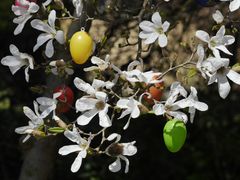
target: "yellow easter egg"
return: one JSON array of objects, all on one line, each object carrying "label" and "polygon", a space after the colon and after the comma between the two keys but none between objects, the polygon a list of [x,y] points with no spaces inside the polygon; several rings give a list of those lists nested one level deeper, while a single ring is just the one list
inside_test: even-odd
[{"label": "yellow easter egg", "polygon": [[71,37],[70,44],[70,51],[73,61],[78,64],[84,64],[88,59],[92,52],[93,48],[93,41],[91,37],[87,32],[83,31],[78,31]]}]

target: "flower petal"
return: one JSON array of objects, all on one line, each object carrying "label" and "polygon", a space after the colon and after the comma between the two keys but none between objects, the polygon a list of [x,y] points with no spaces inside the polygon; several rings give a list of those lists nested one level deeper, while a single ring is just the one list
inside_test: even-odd
[{"label": "flower petal", "polygon": [[133,144],[137,143],[134,141],[133,142],[127,143],[121,143],[122,146],[123,144],[123,153],[121,154],[128,156],[132,156],[136,154],[137,152],[137,147]]},{"label": "flower petal", "polygon": [[49,58],[51,58],[52,57],[54,53],[53,40],[51,40],[53,39],[49,40],[46,46],[45,53],[45,55]]},{"label": "flower petal", "polygon": [[219,24],[223,22],[224,18],[224,17],[220,11],[218,10],[216,10],[215,13],[212,14],[212,16],[216,23]]},{"label": "flower petal", "polygon": [[[29,15],[25,16],[22,22],[16,24],[18,24],[19,25],[15,28],[14,32],[14,35],[17,35],[21,33],[26,23],[32,16],[33,15]],[[15,18],[13,22],[16,22],[17,19]]]},{"label": "flower petal", "polygon": [[162,26],[162,20],[160,15],[159,12],[155,12],[152,16],[151,20],[152,20],[153,23],[159,26]]},{"label": "flower petal", "polygon": [[121,135],[116,133],[114,133],[110,135],[107,137],[108,142],[109,141],[111,141],[115,139],[116,137],[116,141],[114,142],[119,142],[121,138]]},{"label": "flower petal", "polygon": [[224,100],[228,95],[229,93],[231,88],[226,76],[221,74],[218,74],[217,77],[218,85],[218,89],[220,97],[222,97]]},{"label": "flower petal", "polygon": [[42,21],[37,19],[35,19],[31,21],[31,26],[35,29],[40,30],[38,31],[43,31],[43,32],[51,34],[52,33],[56,34],[55,33],[55,30],[54,30],[48,25]]},{"label": "flower petal", "polygon": [[216,35],[216,39],[222,39],[224,37],[225,31],[225,27],[223,24],[217,32]]},{"label": "flower petal", "polygon": [[143,39],[147,39],[150,35],[151,34],[153,33],[151,32],[141,31],[139,34],[139,38]]},{"label": "flower petal", "polygon": [[215,47],[220,50],[229,55],[233,55],[224,45],[220,45],[220,46]]},{"label": "flower petal", "polygon": [[105,105],[105,108],[101,111],[99,111],[99,125],[103,127],[109,127],[113,124],[112,123],[108,115],[107,116],[108,109],[108,105]]},{"label": "flower petal", "polygon": [[30,129],[29,130],[32,128],[29,126],[21,126],[23,127],[19,127],[15,129],[15,133],[20,134],[26,134],[26,130]]},{"label": "flower petal", "polygon": [[235,10],[239,9],[240,5],[240,1],[238,0],[232,0],[234,1],[230,2],[229,8],[231,12],[235,11]]},{"label": "flower petal", "polygon": [[131,116],[133,118],[138,118],[140,115],[140,110],[138,106],[137,105],[132,109]]},{"label": "flower petal", "polygon": [[239,85],[240,85],[240,74],[232,70],[229,70],[227,74],[227,76],[230,80]]},{"label": "flower petal", "polygon": [[17,47],[13,44],[12,43],[9,47],[10,51],[12,54],[12,55],[17,56],[20,54],[20,53]]},{"label": "flower petal", "polygon": [[55,38],[60,44],[64,44],[65,42],[64,36],[64,32],[60,30],[58,30],[56,34]]},{"label": "flower petal", "polygon": [[87,83],[81,79],[77,77],[74,79],[74,85],[80,90],[84,92],[85,92],[90,95],[94,95],[95,93],[95,91],[93,87],[88,83]]},{"label": "flower petal", "polygon": [[207,32],[200,30],[199,29],[196,33],[196,37],[203,41],[208,43],[210,39],[209,34]]},{"label": "flower petal", "polygon": [[14,56],[7,56],[3,58],[2,58],[1,62],[3,65],[11,67],[11,66],[14,67],[18,66],[20,68],[24,65],[25,65],[24,61],[20,61],[22,60]]},{"label": "flower petal", "polygon": [[55,24],[56,16],[56,12],[57,11],[53,10],[49,13],[48,20],[48,22],[51,28],[55,29]]},{"label": "flower petal", "polygon": [[168,42],[167,36],[164,34],[160,34],[158,38],[158,43],[161,48],[166,47]]},{"label": "flower petal", "polygon": [[90,110],[86,112],[77,118],[77,122],[78,124],[83,126],[88,124],[92,119],[98,112],[98,111],[97,109],[94,109]]},{"label": "flower petal", "polygon": [[43,33],[39,35],[37,39],[37,44],[34,46],[33,51],[34,52],[47,41],[51,39],[52,39],[52,35],[47,33]]},{"label": "flower petal", "polygon": [[38,12],[39,8],[39,7],[36,3],[32,2],[30,2],[28,10],[28,12],[33,13],[34,13]]},{"label": "flower petal", "polygon": [[113,162],[113,163],[109,165],[109,170],[112,172],[117,172],[121,170],[121,165],[120,158],[117,158],[117,160]]},{"label": "flower petal", "polygon": [[143,31],[150,32],[154,32],[154,24],[152,22],[148,21],[142,21],[139,25],[139,26]]},{"label": "flower petal", "polygon": [[78,171],[80,169],[82,162],[82,156],[81,151],[75,159],[71,167],[71,171],[74,173]]},{"label": "flower petal", "polygon": [[167,113],[171,116],[172,116],[177,119],[182,120],[185,124],[187,122],[188,118],[186,114],[180,111],[170,111]]},{"label": "flower petal", "polygon": [[128,108],[127,103],[128,105],[129,100],[127,99],[121,98],[123,99],[119,99],[117,103],[117,107],[122,108],[120,109],[124,108]]},{"label": "flower petal", "polygon": [[131,113],[131,111],[127,109],[128,110],[123,111],[121,115],[118,119],[122,119],[123,118],[127,115]]},{"label": "flower petal", "polygon": [[165,106],[162,104],[155,104],[153,107],[153,111],[155,114],[156,115],[163,115],[165,112]]},{"label": "flower petal", "polygon": [[29,72],[29,66],[26,68],[25,69],[24,73],[25,71],[25,78],[26,82],[29,82],[29,75],[28,70]]},{"label": "flower petal", "polygon": [[146,44],[150,44],[154,42],[155,42],[159,35],[155,32],[152,33],[148,36],[144,42]]},{"label": "flower petal", "polygon": [[231,35],[225,35],[223,38],[223,44],[226,45],[230,45],[234,43],[235,41],[235,37]]},{"label": "flower petal", "polygon": [[165,21],[162,26],[163,32],[166,32],[169,28],[170,27],[170,23],[167,21]]},{"label": "flower petal", "polygon": [[66,145],[68,146],[64,146],[59,149],[58,153],[61,155],[67,155],[71,153],[80,151],[83,149],[78,145]]},{"label": "flower petal", "polygon": [[126,157],[121,155],[120,158],[125,161],[126,165],[125,166],[125,171],[123,172],[128,173],[129,169],[129,161]]},{"label": "flower petal", "polygon": [[81,97],[83,98],[81,98],[76,101],[76,105],[75,106],[77,111],[81,111],[82,112],[84,111],[93,109],[98,101],[97,99],[89,98]]}]

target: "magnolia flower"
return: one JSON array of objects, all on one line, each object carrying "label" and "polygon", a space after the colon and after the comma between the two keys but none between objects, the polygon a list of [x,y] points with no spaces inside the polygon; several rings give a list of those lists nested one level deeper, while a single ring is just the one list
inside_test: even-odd
[{"label": "magnolia flower", "polygon": [[187,91],[181,86],[179,82],[174,82],[171,86],[169,96],[165,103],[165,104],[160,103],[156,103],[153,107],[153,112],[157,115],[163,115],[165,114],[173,117],[177,119],[182,120],[186,123],[188,119],[187,115],[184,113],[180,111],[177,110],[182,109],[180,106],[174,104],[177,102],[175,102],[179,96],[180,95],[184,97],[188,96],[187,95]]},{"label": "magnolia flower", "polygon": [[79,78],[75,78],[74,81],[75,86],[80,90],[86,93],[91,96],[84,96],[76,101],[76,111],[78,112],[79,111],[84,113],[77,118],[77,123],[80,125],[87,125],[92,119],[92,118],[98,114],[99,118],[99,125],[103,127],[109,127],[113,124],[112,123],[107,113],[108,113],[108,109],[110,105],[107,102],[107,95],[105,92],[99,91],[97,90],[100,88],[106,87],[107,86],[106,82],[100,80],[94,79],[92,86]]},{"label": "magnolia flower", "polygon": [[130,114],[128,121],[124,127],[123,130],[127,129],[130,123],[130,119],[133,118],[138,118],[140,115],[140,111],[139,107],[141,104],[140,102],[136,100],[131,97],[129,98],[123,98],[119,99],[116,106],[121,109],[125,109],[124,110],[121,115],[118,119],[120,119]]},{"label": "magnolia flower", "polygon": [[55,75],[58,75],[59,73],[60,72],[64,72],[69,75],[72,75],[74,73],[73,69],[66,67],[66,64],[64,60],[62,59],[60,60],[52,61],[48,64],[54,68],[51,68],[51,72]]},{"label": "magnolia flower", "polygon": [[[153,84],[162,82],[162,80],[158,78],[161,74],[162,73],[150,71],[144,72],[139,71],[141,70],[135,69],[133,68],[140,63],[137,62],[139,61],[133,61],[133,62],[129,64],[127,71],[121,71],[119,68],[112,64],[111,66],[118,74],[118,76],[120,76],[130,82],[134,82],[133,83],[137,82],[149,84]],[[132,65],[133,64],[135,65]]]},{"label": "magnolia flower", "polygon": [[57,107],[57,101],[58,103],[57,99],[60,95],[61,97],[61,92],[57,92],[59,93],[54,93],[53,96],[53,98],[44,97],[40,97],[35,100],[40,104],[40,111],[48,111],[49,113],[53,112],[53,116],[52,116],[54,120],[58,120],[59,119],[56,115],[55,111]]},{"label": "magnolia flower", "polygon": [[119,99],[117,103],[117,107],[121,109],[125,109],[127,110],[123,111],[121,115],[118,119],[120,119],[124,117],[129,114],[130,114],[131,118],[138,118],[140,114],[140,110],[138,106],[142,104],[136,100],[132,98],[122,98],[120,99]]},{"label": "magnolia flower", "polygon": [[81,79],[77,77],[74,79],[74,83],[77,88],[82,91],[93,97],[104,96],[104,98],[108,98],[107,97],[106,93],[100,91],[100,89],[104,88],[109,89],[111,89],[114,85],[113,83],[109,81],[105,82],[97,79],[94,79],[92,85],[91,85],[88,83],[87,83]]},{"label": "magnolia flower", "polygon": [[[232,0],[230,3],[229,8],[231,12],[235,11],[240,8],[240,0]],[[231,1],[229,0],[219,0],[222,1]]]},{"label": "magnolia flower", "polygon": [[104,71],[108,68],[110,64],[109,59],[110,59],[109,57],[111,56],[107,55],[106,54],[105,60],[103,60],[95,56],[94,55],[91,59],[91,62],[96,65],[98,66],[93,66],[86,68],[84,68],[84,71],[89,72],[87,71],[92,71],[97,70]]},{"label": "magnolia flower", "polygon": [[104,98],[100,98],[100,96],[99,95],[97,99],[88,97],[83,97],[77,100],[76,103],[76,109],[77,113],[79,111],[84,113],[77,118],[77,123],[80,125],[87,125],[92,119],[92,118],[98,114],[99,118],[99,125],[103,127],[109,127],[113,124],[112,123],[107,113],[108,113],[108,109],[110,105],[106,103],[106,99]]},{"label": "magnolia flower", "polygon": [[227,54],[232,55],[232,54],[225,46],[233,44],[235,41],[235,40],[234,36],[229,35],[225,35],[225,26],[221,26],[221,27],[216,34],[217,35],[210,38],[209,34],[207,32],[200,30],[199,29],[196,33],[196,37],[197,37],[201,40],[209,44],[208,45],[208,46],[212,51],[215,56],[220,56],[220,54],[219,50],[222,51]]},{"label": "magnolia flower", "polygon": [[218,10],[216,10],[212,15],[213,18],[216,23],[219,24],[223,22],[224,18],[224,17],[220,11]]},{"label": "magnolia flower", "polygon": [[34,52],[41,46],[46,42],[48,41],[47,45],[46,46],[45,53],[48,58],[52,57],[54,53],[53,40],[56,39],[60,44],[64,44],[65,40],[64,37],[64,33],[62,30],[58,30],[58,32],[55,28],[56,12],[55,10],[52,10],[49,15],[48,18],[48,24],[43,21],[36,19],[31,21],[31,26],[36,29],[45,32],[41,34],[40,34],[37,39],[37,43],[34,47],[33,50]]},{"label": "magnolia flower", "polygon": [[229,68],[229,60],[228,58],[214,57],[209,57],[208,59],[204,61],[202,66],[208,71],[209,80],[208,85],[213,84],[211,83],[217,82],[218,84],[218,89],[220,97],[222,97],[224,100],[228,95],[229,93],[231,88],[227,78],[228,78],[235,83],[239,85],[240,85],[240,74],[234,71]]},{"label": "magnolia flower", "polygon": [[112,172],[117,172],[121,170],[121,161],[119,160],[124,160],[126,164],[124,173],[128,173],[129,169],[129,161],[126,156],[132,156],[136,154],[137,152],[137,148],[134,144],[136,143],[136,141],[125,143],[119,143],[121,137],[119,134],[115,133],[113,133],[106,139],[109,141],[116,139],[115,142],[108,146],[105,151],[108,156],[114,157],[118,158],[113,163],[109,165],[109,170]]},{"label": "magnolia flower", "polygon": [[58,153],[61,155],[67,155],[74,152],[77,152],[78,154],[73,163],[71,167],[71,171],[74,173],[78,171],[80,168],[82,163],[82,159],[87,157],[87,150],[89,147],[91,140],[89,137],[88,141],[81,137],[75,125],[74,125],[72,131],[66,130],[64,133],[65,136],[70,140],[75,143],[78,143],[75,145],[71,145],[63,146],[63,147],[59,149]]},{"label": "magnolia flower", "polygon": [[197,92],[196,88],[192,87],[191,88],[190,87],[191,91],[191,92],[187,98],[177,101],[174,105],[179,107],[180,108],[184,108],[188,107],[189,108],[190,118],[190,122],[194,123],[193,122],[193,120],[195,115],[196,109],[200,111],[204,111],[208,110],[208,105],[206,103],[200,102],[198,101]]},{"label": "magnolia flower", "polygon": [[160,73],[156,73],[152,71],[142,72],[140,70],[136,69],[133,70],[129,71],[124,71],[122,72],[122,76],[126,76],[124,77],[130,82],[139,82],[149,84],[153,84],[162,82],[163,81],[157,78],[158,77],[162,74]]},{"label": "magnolia flower", "polygon": [[168,29],[170,25],[171,24],[167,21],[166,21],[163,23],[160,15],[159,12],[155,12],[152,16],[152,22],[148,21],[144,21],[139,24],[140,28],[144,31],[142,31],[138,34],[141,39],[145,39],[144,43],[146,44],[150,44],[154,42],[158,39],[158,43],[160,47],[164,47],[167,46],[168,41],[166,36],[165,33]]},{"label": "magnolia flower", "polygon": [[72,0],[72,2],[75,8],[76,12],[76,16],[79,17],[81,16],[83,8],[83,4],[82,0]]},{"label": "magnolia flower", "polygon": [[32,2],[25,1],[21,1],[18,3],[24,3],[23,6],[18,6],[12,5],[12,10],[17,17],[13,19],[13,23],[18,24],[14,31],[14,35],[17,35],[21,33],[27,21],[31,18],[34,13],[38,12],[39,8],[39,7],[36,3]]},{"label": "magnolia flower", "polygon": [[33,102],[34,106],[34,112],[28,107],[24,106],[23,109],[24,114],[31,120],[27,123],[30,124],[27,126],[19,127],[15,129],[15,132],[19,134],[29,134],[24,138],[23,142],[25,142],[30,138],[30,134],[34,133],[34,131],[37,131],[39,127],[43,125],[44,123],[43,118],[47,117],[49,113],[49,111],[43,111],[40,115],[38,109],[39,107],[36,101]]},{"label": "magnolia flower", "polygon": [[19,52],[18,48],[14,45],[12,43],[9,47],[10,51],[13,56],[7,56],[3,58],[2,57],[1,63],[6,66],[9,66],[9,68],[12,74],[14,75],[21,67],[26,66],[25,71],[25,78],[28,83],[29,81],[29,73],[28,75],[29,68],[32,69],[34,69],[33,60],[33,58],[29,55],[28,54]]}]

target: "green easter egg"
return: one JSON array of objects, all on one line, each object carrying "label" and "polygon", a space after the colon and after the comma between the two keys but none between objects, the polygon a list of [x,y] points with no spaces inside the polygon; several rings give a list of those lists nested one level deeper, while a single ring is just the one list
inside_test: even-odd
[{"label": "green easter egg", "polygon": [[171,119],[173,120],[169,120],[165,125],[163,131],[163,136],[165,144],[168,150],[173,153],[177,152],[181,149],[185,142],[186,138],[187,131],[186,128],[185,123],[184,125],[183,121],[175,119]]}]

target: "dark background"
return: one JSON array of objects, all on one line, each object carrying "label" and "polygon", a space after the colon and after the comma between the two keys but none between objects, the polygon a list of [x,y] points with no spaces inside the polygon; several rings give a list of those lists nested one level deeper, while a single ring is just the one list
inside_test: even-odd
[{"label": "dark background", "polygon": [[[207,92],[200,92],[199,96],[202,101],[206,102],[209,106],[209,110],[206,112],[197,113],[193,124],[187,123],[188,134],[186,143],[180,152],[173,154],[167,151],[163,142],[162,131],[165,122],[157,117],[149,115],[143,116],[142,118],[132,121],[130,127],[127,132],[123,132],[123,141],[137,140],[138,153],[134,156],[130,158],[130,169],[129,173],[125,175],[122,171],[118,173],[112,173],[108,171],[108,165],[114,160],[104,156],[96,157],[92,157],[85,159],[83,165],[78,173],[74,174],[70,172],[70,167],[76,155],[62,157],[56,153],[55,158],[53,174],[53,179],[66,180],[76,179],[107,180],[114,180],[127,179],[132,180],[147,179],[152,180],[157,179],[166,180],[170,179],[187,180],[235,180],[240,179],[240,98],[240,87],[233,84],[231,92],[226,100],[220,99],[215,86],[209,87]],[[8,68],[0,65],[0,172],[0,180],[13,180],[18,179],[24,158],[24,152],[32,146],[35,142],[33,139],[25,145],[20,144],[20,135],[14,134],[14,128],[27,124],[27,119],[22,112],[22,106],[26,105],[32,107],[32,100],[37,96],[29,90],[29,86],[25,81],[22,69],[13,76],[12,76]],[[9,55],[9,46],[12,42],[19,47],[20,51],[24,51],[32,54],[32,48],[35,43],[35,38],[28,25],[21,35],[16,37],[13,34],[14,26],[12,22],[13,14],[10,9],[11,5],[11,1],[7,0],[0,0],[0,58]],[[35,80],[38,82],[42,81],[40,77],[34,77],[34,73],[29,76],[34,79],[30,81],[30,86]],[[58,138],[63,142],[56,146],[56,151],[66,140],[60,135]],[[201,7],[196,6],[196,10]]]}]

